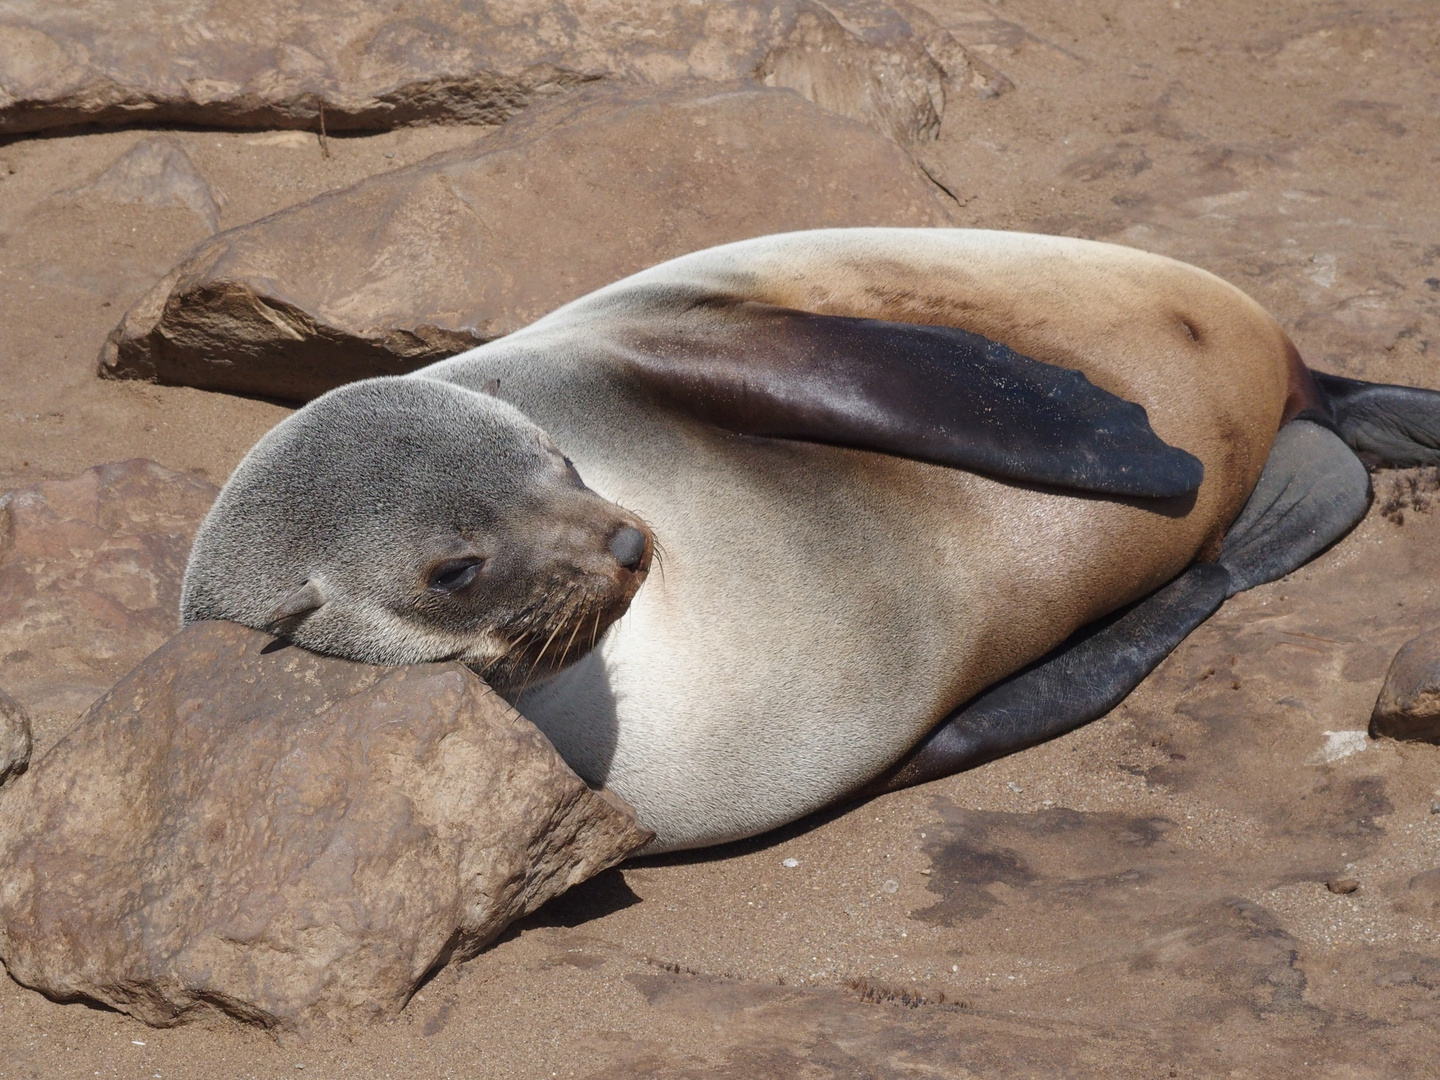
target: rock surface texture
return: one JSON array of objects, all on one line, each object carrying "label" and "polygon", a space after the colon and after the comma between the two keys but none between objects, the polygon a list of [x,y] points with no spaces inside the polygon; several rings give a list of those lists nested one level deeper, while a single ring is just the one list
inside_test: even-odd
[{"label": "rock surface texture", "polygon": [[219,489],[205,481],[140,459],[97,466],[70,480],[46,481],[0,497],[0,652],[6,689],[38,720],[55,713],[71,719],[177,630],[180,583],[193,536]]},{"label": "rock surface texture", "polygon": [[326,0],[262,0],[237,6],[217,0],[85,0],[58,5],[40,0],[3,0],[0,4],[0,135],[79,124],[176,123],[238,128],[281,127],[336,131],[380,130],[419,122],[502,123],[532,102],[592,81],[621,79],[661,85],[689,79],[762,78],[771,85],[792,87],[826,107],[864,121],[901,140],[935,137],[947,86],[992,95],[1008,85],[917,8],[868,0],[708,0],[704,4],[674,0],[426,0],[402,6]]},{"label": "rock surface texture", "polygon": [[710,246],[778,231],[834,225],[950,225],[944,197],[900,147],[855,122],[827,113],[795,94],[747,84],[696,97],[692,90],[649,99],[604,92],[572,98],[470,147],[368,180],[219,236],[199,248],[129,311],[101,351],[101,374],[302,401],[353,379],[411,370],[517,329],[571,299],[665,259]]},{"label": "rock surface texture", "polygon": [[1385,736],[1407,740],[1440,742],[1440,629],[1415,637],[1402,647],[1391,664],[1371,718],[1370,734],[1375,737]]},{"label": "rock surface texture", "polygon": [[29,718],[22,706],[6,694],[0,691],[0,785],[26,768],[29,762],[32,746],[31,728]]},{"label": "rock surface texture", "polygon": [[157,1025],[171,1025],[217,1010],[267,1027],[298,1028],[320,1018],[355,1019],[397,1014],[428,973],[479,951],[512,920],[636,850],[651,838],[622,806],[585,786],[538,731],[459,664],[380,668],[327,659],[290,647],[275,649],[269,636],[228,623],[189,626],[127,677],[0,800],[0,952],[12,977],[55,998],[95,1000]]}]

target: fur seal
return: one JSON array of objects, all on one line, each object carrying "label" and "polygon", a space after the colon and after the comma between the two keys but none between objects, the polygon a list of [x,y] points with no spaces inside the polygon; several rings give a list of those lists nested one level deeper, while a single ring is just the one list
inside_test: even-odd
[{"label": "fur seal", "polygon": [[1065,238],[970,230],[852,229],[776,235],[686,255],[589,294],[516,333],[404,377],[365,380],[328,393],[285,420],[241,462],[198,535],[184,581],[182,618],[239,620],[323,652],[389,664],[456,658],[472,665],[535,722],[585,780],[614,788],[658,835],[651,851],[701,846],[757,834],[847,797],[938,777],[1074,727],[1110,709],[1229,594],[1287,573],[1350,529],[1369,505],[1369,478],[1354,448],[1383,463],[1440,461],[1440,394],[1311,375],[1281,328],[1250,298],[1204,270],[1128,248]]}]

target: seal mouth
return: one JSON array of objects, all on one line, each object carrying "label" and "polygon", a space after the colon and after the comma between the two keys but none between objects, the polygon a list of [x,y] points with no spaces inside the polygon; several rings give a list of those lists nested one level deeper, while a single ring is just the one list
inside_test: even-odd
[{"label": "seal mouth", "polygon": [[581,659],[593,649],[609,628],[625,614],[639,589],[646,579],[656,553],[653,533],[638,522],[634,526],[644,534],[644,550],[632,567],[616,566],[609,574],[588,573],[574,579],[550,581],[525,607],[491,630],[492,637],[504,643],[503,652],[497,657],[491,652],[484,660],[465,661],[500,694],[514,694],[548,678]]}]

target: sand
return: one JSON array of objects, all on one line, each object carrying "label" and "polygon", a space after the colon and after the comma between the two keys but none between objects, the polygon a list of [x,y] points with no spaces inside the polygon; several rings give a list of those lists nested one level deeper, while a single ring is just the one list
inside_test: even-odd
[{"label": "sand", "polygon": [[[1360,739],[1390,657],[1407,638],[1440,622],[1440,515],[1411,507],[1401,524],[1378,512],[1308,569],[1231,601],[1112,715],[1072,735],[955,778],[845,809],[728,850],[625,865],[551,904],[474,961],[441,972],[394,1024],[279,1039],[221,1022],[159,1032],[119,1014],[50,1002],[8,981],[0,984],[0,1077],[1073,1077],[1417,1077],[1431,1073],[1440,1018],[1440,899],[1410,881],[1440,863],[1440,748]],[[999,100],[952,100],[938,141],[917,151],[967,224],[1113,239],[1195,262],[1246,289],[1285,325],[1310,363],[1328,371],[1440,387],[1431,346],[1440,331],[1440,13],[1429,0],[1368,4],[1319,1],[931,3],[933,15],[1017,84]],[[138,455],[218,481],[285,409],[268,402],[93,378],[94,355],[121,313],[210,229],[190,208],[136,206],[70,194],[151,132],[134,130],[13,140],[0,151],[0,490]],[[221,229],[487,133],[455,126],[331,140],[328,159],[311,135],[172,131],[221,195]],[[1361,883],[1346,896],[1325,887],[1342,876]],[[40,731],[42,749],[64,729],[63,718]]]}]

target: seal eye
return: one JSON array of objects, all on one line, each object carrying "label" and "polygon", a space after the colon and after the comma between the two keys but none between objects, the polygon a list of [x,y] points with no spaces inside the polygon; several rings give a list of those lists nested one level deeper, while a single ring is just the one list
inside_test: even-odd
[{"label": "seal eye", "polygon": [[472,583],[484,565],[484,559],[465,558],[443,561],[430,572],[428,587],[431,591],[448,594],[457,592]]}]

